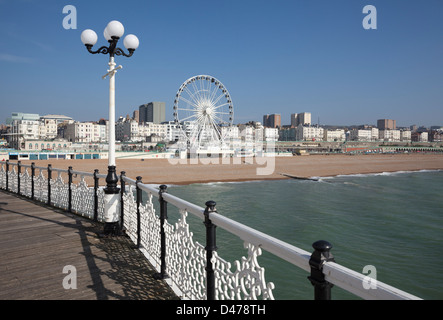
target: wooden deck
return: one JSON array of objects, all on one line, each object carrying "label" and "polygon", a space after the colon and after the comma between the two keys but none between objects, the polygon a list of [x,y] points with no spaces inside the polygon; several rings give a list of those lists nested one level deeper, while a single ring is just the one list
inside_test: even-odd
[{"label": "wooden deck", "polygon": [[[121,299],[142,300],[166,300],[178,299],[164,281],[153,279],[154,269],[139,251],[135,249],[131,241],[125,237],[101,238],[96,235],[103,229],[101,225],[75,215],[34,202],[4,191],[0,190],[0,300],[18,300],[22,299],[33,300],[66,300],[70,299],[93,300]],[[71,271],[63,273],[64,266],[74,266],[77,277],[77,289],[64,289],[63,282],[65,278],[74,275]]]}]

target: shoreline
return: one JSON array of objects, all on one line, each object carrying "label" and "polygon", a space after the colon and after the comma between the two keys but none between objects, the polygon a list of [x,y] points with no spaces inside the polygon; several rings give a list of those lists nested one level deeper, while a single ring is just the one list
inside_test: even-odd
[{"label": "shoreline", "polygon": [[[176,183],[166,184],[169,186],[177,186],[197,184],[207,184],[240,183],[258,183],[268,181],[291,180],[300,180],[318,182],[323,180],[321,179],[330,179],[338,177],[343,177],[362,176],[360,177],[368,176],[387,175],[402,174],[419,173],[434,172],[438,172],[443,171],[443,169],[423,169],[419,170],[413,170],[407,171],[403,170],[397,171],[391,171],[362,173],[348,174],[342,174],[326,176],[315,176],[307,178],[296,178],[286,177],[271,179],[259,179],[253,180],[249,179],[232,181],[223,181],[201,182],[182,183],[178,184]],[[157,186],[157,184],[151,184],[149,185]]]},{"label": "shoreline", "polygon": [[[183,185],[199,183],[236,182],[293,179],[289,176],[303,179],[331,177],[340,175],[371,174],[379,174],[391,172],[430,170],[443,170],[443,155],[427,154],[399,154],[351,155],[319,155],[250,159],[245,158],[227,163],[205,164],[200,162],[195,164],[188,160],[186,164],[172,163],[165,159],[151,159],[142,161],[138,159],[116,159],[117,174],[124,170],[127,177],[134,179],[138,176],[142,177],[144,184],[155,184]],[[50,163],[53,168],[66,169],[71,165],[75,171],[92,172],[97,168],[101,174],[107,173],[107,160],[54,160],[22,161],[22,164],[28,165],[35,161],[36,166],[46,167]],[[264,176],[256,173],[267,166],[273,170]]]}]

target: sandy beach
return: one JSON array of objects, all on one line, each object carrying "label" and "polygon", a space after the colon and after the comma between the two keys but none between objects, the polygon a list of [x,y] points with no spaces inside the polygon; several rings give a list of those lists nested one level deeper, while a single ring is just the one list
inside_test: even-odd
[{"label": "sandy beach", "polygon": [[[161,159],[144,160],[136,159],[116,159],[117,172],[125,171],[127,176],[134,179],[138,176],[142,177],[144,183],[153,184],[184,184],[214,182],[228,182],[239,181],[288,179],[288,176],[307,178],[354,174],[360,174],[403,171],[434,170],[443,169],[443,155],[425,154],[377,154],[373,155],[318,155],[283,157],[267,158],[240,158],[223,160],[219,159],[212,160],[217,163],[203,163],[188,159],[182,163],[175,163],[171,160]],[[40,160],[35,162],[37,166],[46,166],[50,163],[55,168],[66,169],[71,165],[75,171],[93,172],[96,168],[104,175],[107,171],[107,160]],[[30,164],[32,161],[22,161],[23,164]]]}]

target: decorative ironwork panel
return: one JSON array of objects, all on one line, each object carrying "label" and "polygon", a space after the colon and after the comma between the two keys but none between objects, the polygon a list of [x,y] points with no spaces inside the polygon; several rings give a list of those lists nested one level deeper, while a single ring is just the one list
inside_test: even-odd
[{"label": "decorative ironwork panel", "polygon": [[123,210],[124,218],[124,226],[126,233],[135,244],[137,241],[137,205],[136,200],[134,196],[134,189],[135,189],[132,185],[128,185],[124,194],[123,195],[123,204],[124,212]]},{"label": "decorative ironwork panel", "polygon": [[231,263],[224,261],[215,251],[213,255],[212,262],[214,265],[216,281],[216,298],[219,300],[256,300],[260,298],[274,300],[272,292],[274,285],[272,282],[266,283],[265,278],[265,269],[259,266],[257,259],[262,253],[260,247],[249,243],[243,244],[248,251],[247,257],[242,257],[240,261],[235,261],[236,270],[232,273],[231,268]]},{"label": "decorative ironwork panel", "polygon": [[46,178],[44,176],[42,171],[41,169],[39,175],[34,178],[34,198],[39,201],[43,202],[47,202],[48,198],[48,182]]},{"label": "decorative ironwork panel", "polygon": [[32,177],[30,176],[27,168],[26,167],[24,173],[20,174],[20,194],[30,197],[32,196]]},{"label": "decorative ironwork panel", "polygon": [[104,216],[105,200],[104,188],[100,188],[97,190],[98,204],[98,214],[97,218],[98,222],[104,222],[105,220]]},{"label": "decorative ironwork panel", "polygon": [[188,214],[186,211],[180,210],[181,217],[174,227],[170,223],[165,223],[165,231],[167,240],[166,253],[166,257],[167,273],[175,284],[181,291],[185,298],[193,300],[201,300],[206,299],[205,279],[206,277],[205,269],[206,261],[206,253],[204,247],[197,242],[193,242],[193,233],[189,231],[189,226],[186,220]]},{"label": "decorative ironwork panel", "polygon": [[141,244],[146,251],[150,258],[151,263],[157,268],[160,264],[160,251],[161,247],[160,240],[160,220],[155,211],[152,201],[153,197],[152,194],[148,194],[148,199],[145,205],[140,206]]},{"label": "decorative ironwork panel", "polygon": [[6,187],[6,172],[4,166],[4,164],[1,164],[0,173],[0,188],[5,189]]},{"label": "decorative ironwork panel", "polygon": [[94,188],[89,188],[82,174],[81,181],[77,184],[71,184],[72,196],[72,202],[71,209],[75,212],[81,215],[90,219],[94,219]]},{"label": "decorative ironwork panel", "polygon": [[17,179],[18,175],[16,171],[14,166],[13,166],[11,171],[9,171],[8,178],[8,187],[9,191],[11,191],[15,193],[18,193],[18,183]]},{"label": "decorative ironwork panel", "polygon": [[58,176],[55,181],[52,179],[50,183],[51,183],[51,201],[52,205],[59,208],[66,209],[68,208],[69,188],[67,184],[65,184],[61,176],[61,172],[58,172]]}]

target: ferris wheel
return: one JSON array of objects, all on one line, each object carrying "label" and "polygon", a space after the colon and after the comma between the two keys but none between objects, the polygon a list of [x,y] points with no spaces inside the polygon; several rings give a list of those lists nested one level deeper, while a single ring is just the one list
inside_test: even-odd
[{"label": "ferris wheel", "polygon": [[189,78],[182,84],[177,93],[174,102],[174,117],[176,124],[181,124],[181,141],[186,143],[188,148],[199,149],[223,148],[229,135],[230,129],[233,123],[233,107],[232,100],[228,91],[224,85],[217,79],[211,76],[205,75],[200,75]]}]

